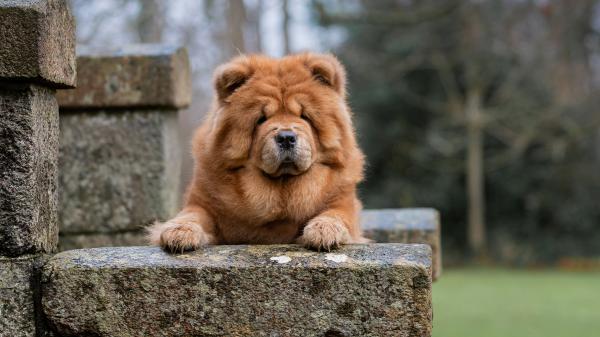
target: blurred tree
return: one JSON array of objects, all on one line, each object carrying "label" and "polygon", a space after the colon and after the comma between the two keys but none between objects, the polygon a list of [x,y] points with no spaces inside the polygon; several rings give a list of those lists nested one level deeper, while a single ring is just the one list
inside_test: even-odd
[{"label": "blurred tree", "polygon": [[249,7],[248,12],[248,23],[249,27],[248,31],[252,33],[252,39],[253,43],[251,45],[252,47],[248,48],[250,52],[255,53],[261,53],[263,49],[262,44],[262,34],[261,30],[262,16],[264,10],[263,1],[261,0],[255,0],[255,5]]},{"label": "blurred tree", "polygon": [[243,0],[229,0],[227,7],[227,21],[225,24],[228,30],[228,34],[224,44],[228,51],[229,57],[244,53],[246,50],[244,32],[246,20],[246,8]]},{"label": "blurred tree", "polygon": [[556,51],[556,65],[553,69],[554,82],[557,86],[556,90],[559,102],[569,104],[591,94],[591,80],[590,75],[588,38],[593,31],[594,9],[596,0],[581,0],[576,2],[564,0],[543,3],[541,9],[549,28],[548,34],[552,50]]},{"label": "blurred tree", "polygon": [[154,43],[161,42],[165,21],[164,14],[165,8],[163,8],[164,2],[157,0],[139,0],[140,8],[135,23],[136,27],[135,28],[139,37],[139,41],[143,43]]},{"label": "blurred tree", "polygon": [[[533,243],[552,254],[558,254],[561,248],[550,247],[548,238],[574,228],[590,230],[578,220],[563,217],[562,213],[569,207],[588,223],[598,223],[600,212],[589,205],[589,195],[600,199],[600,181],[593,174],[598,167],[580,159],[589,157],[591,133],[598,125],[598,116],[581,114],[591,106],[590,96],[576,88],[577,99],[562,100],[564,72],[581,88],[592,85],[589,76],[570,70],[586,62],[585,47],[579,49],[585,56],[566,61],[563,54],[566,45],[583,43],[591,23],[589,13],[596,2],[590,0],[577,5],[567,16],[577,17],[569,20],[546,22],[547,4],[510,1],[481,2],[477,1],[380,1],[316,1],[315,8],[321,23],[344,29],[347,35],[337,51],[349,69],[352,106],[357,108],[357,128],[369,160],[367,176],[363,189],[367,206],[376,207],[432,205],[442,210],[446,243],[467,247],[474,258],[486,257],[490,234],[496,254],[511,255],[515,259],[527,259],[503,248]],[[557,41],[549,32],[554,30],[579,32]],[[583,185],[574,182],[585,173],[586,179]],[[567,184],[559,176],[569,176],[574,179]],[[554,193],[556,188],[565,190],[561,195]],[[557,74],[556,68],[568,69]],[[565,203],[564,195],[573,198]],[[497,237],[507,238],[498,244]],[[456,229],[465,230],[463,237]]]},{"label": "blurred tree", "polygon": [[284,55],[287,55],[291,53],[290,28],[290,21],[289,4],[289,0],[282,0],[282,14],[283,18],[282,23],[283,41],[284,49]]}]

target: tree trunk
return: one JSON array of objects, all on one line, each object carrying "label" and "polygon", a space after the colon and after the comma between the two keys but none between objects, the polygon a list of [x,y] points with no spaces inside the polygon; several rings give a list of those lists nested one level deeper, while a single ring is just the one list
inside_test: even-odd
[{"label": "tree trunk", "polygon": [[481,94],[479,90],[471,90],[467,93],[466,102],[467,140],[467,173],[468,213],[468,242],[470,251],[475,258],[483,258],[487,255],[486,235],[485,212],[484,171],[483,129],[483,118],[481,108]]},{"label": "tree trunk", "polygon": [[137,17],[136,24],[136,28],[140,42],[145,43],[154,43],[161,42],[164,25],[163,7],[158,0],[140,0],[140,10]]},{"label": "tree trunk", "polygon": [[547,24],[549,28],[547,52],[545,55],[550,55],[550,61],[552,65],[549,69],[550,84],[554,86],[555,98],[559,105],[573,105],[590,96],[593,91],[593,72],[590,66],[590,59],[594,51],[589,46],[590,37],[594,35],[594,25],[597,19],[594,9],[599,1],[595,0],[582,0],[576,1],[560,0],[548,2],[542,6],[545,16],[548,20]]},{"label": "tree trunk", "polygon": [[228,22],[227,20],[228,28],[228,38],[226,42],[227,44],[229,56],[234,56],[246,52],[244,33],[244,26],[246,22],[246,9],[243,0],[230,0],[228,6],[227,10]]},{"label": "tree trunk", "polygon": [[289,4],[289,0],[283,0],[282,5],[282,10],[283,18],[282,25],[284,48],[284,55],[287,55],[291,53],[291,49],[290,28],[290,21]]},{"label": "tree trunk", "polygon": [[251,32],[252,38],[249,42],[250,47],[248,48],[250,52],[257,53],[262,53],[262,39],[261,24],[263,8],[263,0],[256,0],[256,4],[248,9],[248,17],[249,31]]}]

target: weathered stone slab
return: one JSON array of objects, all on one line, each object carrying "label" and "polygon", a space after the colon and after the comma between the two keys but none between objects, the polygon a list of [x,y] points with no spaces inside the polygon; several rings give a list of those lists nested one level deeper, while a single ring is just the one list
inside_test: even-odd
[{"label": "weathered stone slab", "polygon": [[53,90],[33,85],[20,85],[12,86],[0,85],[0,244],[0,255],[13,256],[43,252],[51,252],[55,250],[58,237],[57,214],[57,193],[56,189],[58,153],[58,109]]},{"label": "weathered stone slab", "polygon": [[212,246],[193,253],[169,255],[154,247],[106,248],[67,251],[54,256],[44,268],[42,303],[47,319],[59,335],[72,336],[255,336],[430,336],[432,320],[430,267],[430,249],[428,245],[374,244],[345,246],[334,253],[317,253],[292,245],[262,246]]},{"label": "weathered stone slab", "polygon": [[77,89],[59,91],[58,95],[59,105],[64,109],[132,107],[156,107],[183,108],[191,103],[191,81],[189,60],[186,49],[158,44],[128,45],[119,49],[106,50],[91,49],[84,46],[78,46],[77,71]]},{"label": "weathered stone slab", "polygon": [[28,256],[16,258],[4,258],[0,257],[0,336],[9,336],[13,337],[26,336],[36,336],[36,318],[37,314],[35,309],[39,294],[38,288],[39,284],[39,269],[46,257]]},{"label": "weathered stone slab", "polygon": [[60,122],[60,158],[59,163],[60,227],[61,233],[102,233],[138,229],[158,219],[165,219],[176,213],[180,195],[179,184],[181,157],[176,113],[156,110],[142,111],[100,111],[85,113],[79,113],[72,111],[61,113]]},{"label": "weathered stone slab", "polygon": [[416,208],[412,209],[390,209],[364,210],[361,215],[361,221],[365,236],[377,242],[384,243],[419,243],[431,245],[432,250],[433,264],[433,276],[434,280],[440,276],[442,271],[441,240],[441,229],[439,213],[435,209],[425,208]]},{"label": "weathered stone slab", "polygon": [[61,88],[73,87],[75,83],[75,45],[74,20],[66,0],[1,0],[0,5],[0,80],[19,80],[40,83],[50,87]]},{"label": "weathered stone slab", "polygon": [[104,233],[76,234],[61,234],[59,237],[59,250],[62,251],[76,249],[102,247],[129,246],[138,246],[147,244],[147,241],[144,229],[137,231],[126,232]]}]

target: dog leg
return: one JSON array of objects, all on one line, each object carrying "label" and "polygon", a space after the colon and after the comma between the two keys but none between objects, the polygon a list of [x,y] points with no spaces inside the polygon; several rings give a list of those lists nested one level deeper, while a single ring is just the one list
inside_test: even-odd
[{"label": "dog leg", "polygon": [[312,249],[329,251],[338,247],[343,244],[354,243],[366,243],[370,241],[362,237],[358,223],[358,212],[360,209],[360,202],[354,197],[346,197],[335,204],[329,209],[321,213],[309,221],[303,230],[302,234],[297,240],[298,243]]},{"label": "dog leg", "polygon": [[216,243],[216,238],[214,234],[214,221],[202,207],[185,207],[177,216],[170,220],[162,223],[156,223],[148,228],[148,237],[151,244],[158,245],[167,251],[174,253],[195,250],[205,245]]}]

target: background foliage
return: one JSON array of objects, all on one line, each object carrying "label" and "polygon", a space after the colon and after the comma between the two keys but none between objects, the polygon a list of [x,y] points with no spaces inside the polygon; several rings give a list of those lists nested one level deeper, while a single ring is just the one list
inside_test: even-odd
[{"label": "background foliage", "polygon": [[[350,76],[351,102],[356,114],[361,142],[369,158],[367,180],[363,186],[363,197],[368,207],[396,207],[433,206],[443,213],[444,245],[454,251],[468,252],[469,243],[469,208],[476,205],[483,210],[490,256],[518,263],[548,261],[563,256],[594,254],[598,252],[600,212],[599,137],[600,116],[593,93],[597,90],[592,63],[597,56],[598,33],[595,29],[596,1],[567,2],[481,1],[362,1],[354,8],[329,2],[317,2],[319,22],[324,25],[342,27],[347,34],[345,39],[335,50],[348,68]],[[467,180],[481,169],[482,194],[469,190]],[[473,155],[481,157],[474,163],[468,159]],[[482,148],[473,150],[474,143]]]}]

